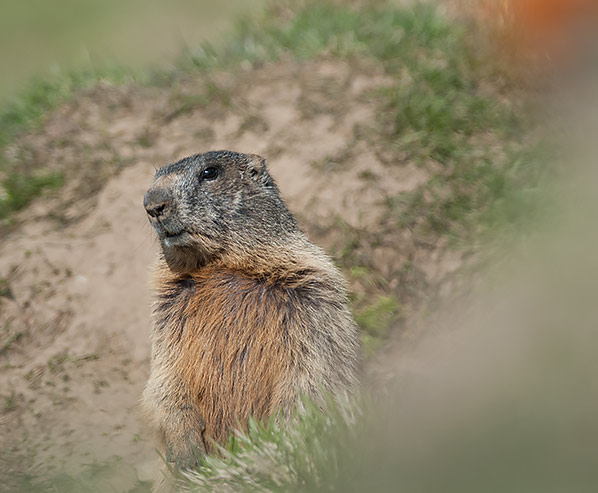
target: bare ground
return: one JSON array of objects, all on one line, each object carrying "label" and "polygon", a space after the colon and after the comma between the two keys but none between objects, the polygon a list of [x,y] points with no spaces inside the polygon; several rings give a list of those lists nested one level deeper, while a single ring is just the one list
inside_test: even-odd
[{"label": "bare ground", "polygon": [[[356,310],[383,294],[396,296],[403,307],[392,339],[406,345],[416,335],[421,301],[440,288],[445,278],[461,264],[460,255],[447,250],[440,238],[415,239],[410,231],[398,231],[389,215],[388,198],[424,185],[430,171],[404,159],[379,137],[379,104],[374,91],[391,83],[376,61],[343,62],[324,58],[311,62],[284,61],[231,74],[185,76],[170,88],[116,87],[105,84],[80,94],[51,113],[40,129],[22,137],[8,152],[24,166],[40,164],[65,174],[66,186],[57,194],[41,199],[18,215],[16,228],[5,228],[0,244],[0,279],[6,279],[0,302],[0,473],[34,473],[44,467],[77,475],[89,464],[117,460],[124,471],[110,488],[123,491],[150,476],[156,454],[145,434],[138,412],[138,402],[149,368],[149,315],[148,272],[157,247],[142,207],[142,196],[151,182],[155,168],[187,155],[212,149],[228,149],[264,155],[285,199],[310,237],[337,258],[351,282]],[[373,374],[384,374],[388,367],[384,362],[400,353],[391,349],[369,362]],[[366,267],[357,274],[350,268],[356,266]]]}]

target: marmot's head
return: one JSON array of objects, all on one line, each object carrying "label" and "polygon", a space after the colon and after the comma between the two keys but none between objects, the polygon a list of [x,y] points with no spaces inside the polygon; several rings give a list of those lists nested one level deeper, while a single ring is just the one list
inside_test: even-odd
[{"label": "marmot's head", "polygon": [[226,254],[251,255],[262,247],[280,242],[286,234],[296,229],[296,222],[281,199],[277,188],[266,167],[265,160],[259,156],[243,154],[227,151],[214,151],[188,157],[159,169],[156,173],[154,183],[144,196],[144,205],[150,221],[158,236],[167,262],[173,271],[191,271]]}]

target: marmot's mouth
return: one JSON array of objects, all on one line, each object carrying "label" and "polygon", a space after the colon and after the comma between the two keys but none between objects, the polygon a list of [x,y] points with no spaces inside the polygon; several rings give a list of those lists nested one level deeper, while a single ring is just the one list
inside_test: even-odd
[{"label": "marmot's mouth", "polygon": [[165,229],[163,233],[163,237],[166,238],[170,238],[178,236],[185,233],[185,231],[171,232]]},{"label": "marmot's mouth", "polygon": [[164,247],[181,246],[189,243],[192,238],[188,232],[184,230],[176,233],[165,231],[164,232],[161,238],[162,243]]}]

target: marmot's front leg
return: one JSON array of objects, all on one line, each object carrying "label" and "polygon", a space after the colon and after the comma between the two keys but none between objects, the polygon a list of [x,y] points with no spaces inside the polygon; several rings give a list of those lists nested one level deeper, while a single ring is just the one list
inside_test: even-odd
[{"label": "marmot's front leg", "polygon": [[203,420],[192,406],[186,405],[180,405],[174,410],[172,410],[167,414],[168,418],[163,424],[164,439],[166,444],[166,460],[176,464],[177,469],[186,469],[199,464],[199,459],[206,454],[206,446],[204,438],[205,424]]}]

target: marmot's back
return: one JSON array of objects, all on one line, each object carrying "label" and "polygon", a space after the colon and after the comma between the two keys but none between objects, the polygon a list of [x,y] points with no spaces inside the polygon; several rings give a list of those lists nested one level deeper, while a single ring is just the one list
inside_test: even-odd
[{"label": "marmot's back", "polygon": [[209,450],[211,441],[222,442],[234,428],[245,424],[249,416],[266,417],[281,410],[285,414],[295,406],[300,393],[317,399],[323,390],[337,394],[357,386],[360,362],[359,334],[348,308],[345,284],[340,274],[323,252],[307,240],[283,202],[262,157],[221,151],[194,156],[158,170],[155,182],[146,195],[144,204],[161,242],[162,250],[156,269],[152,362],[151,374],[144,393],[145,408],[165,444],[168,458],[181,467],[194,463],[196,454]]}]

